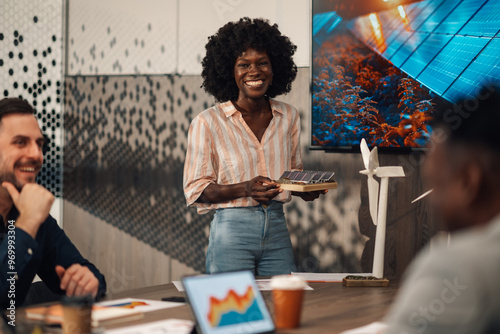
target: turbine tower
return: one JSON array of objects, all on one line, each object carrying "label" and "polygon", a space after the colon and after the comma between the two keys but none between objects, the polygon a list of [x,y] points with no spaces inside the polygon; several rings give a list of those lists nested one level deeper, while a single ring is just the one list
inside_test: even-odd
[{"label": "turbine tower", "polygon": [[[360,146],[365,169],[359,172],[362,174],[367,175],[368,179],[369,211],[374,224],[377,226],[376,234],[372,275],[378,278],[383,278],[384,272],[384,256],[385,246],[386,224],[387,211],[388,191],[389,178],[396,177],[405,177],[403,168],[400,166],[389,166],[379,167],[378,152],[377,146],[370,151],[364,138],[362,140]],[[380,188],[378,182],[373,176],[381,178]]]}]

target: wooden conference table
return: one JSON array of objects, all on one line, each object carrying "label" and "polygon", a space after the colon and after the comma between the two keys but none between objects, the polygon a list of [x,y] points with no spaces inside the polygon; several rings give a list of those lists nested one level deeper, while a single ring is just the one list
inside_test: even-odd
[{"label": "wooden conference table", "polygon": [[[382,319],[394,299],[398,286],[397,282],[391,282],[389,287],[345,287],[340,283],[309,283],[314,290],[305,292],[301,328],[290,330],[280,330],[276,333],[339,333],[345,330],[362,326]],[[139,298],[157,300],[168,297],[183,296],[183,293],[178,291],[173,284],[161,285],[125,291],[113,294],[110,299],[128,298]],[[112,326],[108,328],[115,328],[172,318],[193,320],[188,304],[183,306],[145,313],[143,319],[133,322],[128,322],[119,326]],[[273,311],[270,291],[262,291],[263,295],[272,315]]]}]

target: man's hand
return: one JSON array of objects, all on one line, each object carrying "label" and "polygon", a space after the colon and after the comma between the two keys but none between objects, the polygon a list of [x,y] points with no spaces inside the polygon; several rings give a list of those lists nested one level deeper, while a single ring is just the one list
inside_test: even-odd
[{"label": "man's hand", "polygon": [[304,201],[313,201],[318,198],[321,194],[325,194],[328,193],[328,190],[320,190],[322,191],[303,192],[292,192],[292,195],[301,197]]},{"label": "man's hand", "polygon": [[255,200],[260,203],[267,203],[281,193],[283,190],[279,188],[279,184],[266,177],[261,176],[257,176],[248,182],[246,187],[248,195]]},{"label": "man's hand", "polygon": [[67,296],[82,296],[91,295],[94,299],[98,293],[99,282],[93,273],[86,267],[79,264],[73,264],[67,269],[59,265],[54,268],[61,281],[60,288],[65,291]]},{"label": "man's hand", "polygon": [[7,189],[12,199],[15,206],[20,213],[16,223],[16,227],[20,228],[35,238],[41,224],[45,221],[48,216],[54,200],[54,195],[43,187],[35,183],[31,183],[25,184],[20,193],[10,182],[3,182],[2,186]]}]

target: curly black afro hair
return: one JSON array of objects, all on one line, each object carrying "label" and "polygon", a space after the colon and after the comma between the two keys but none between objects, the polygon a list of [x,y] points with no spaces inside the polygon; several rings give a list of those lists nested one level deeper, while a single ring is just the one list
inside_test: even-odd
[{"label": "curly black afro hair", "polygon": [[238,57],[250,47],[260,51],[265,51],[270,59],[274,75],[272,84],[265,95],[272,98],[278,95],[288,93],[291,89],[291,85],[296,76],[297,68],[293,60],[293,56],[297,47],[285,36],[281,34],[276,24],[272,25],[266,19],[252,19],[245,17],[238,21],[228,23],[219,29],[215,35],[209,37],[209,41],[206,45],[206,55],[202,62],[202,68],[203,88],[220,102],[238,99],[239,90],[234,79],[234,66]]}]

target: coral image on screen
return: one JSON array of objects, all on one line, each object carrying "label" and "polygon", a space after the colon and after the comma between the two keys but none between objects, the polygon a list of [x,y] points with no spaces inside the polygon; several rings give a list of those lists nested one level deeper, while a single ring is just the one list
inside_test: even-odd
[{"label": "coral image on screen", "polygon": [[221,299],[211,296],[209,303],[209,311],[207,316],[209,323],[213,328],[244,323],[252,321],[263,320],[264,317],[258,305],[252,286],[248,286],[244,294],[238,295],[233,289],[229,289],[227,295]]},{"label": "coral image on screen", "polygon": [[352,0],[357,4],[351,12],[346,11],[347,1],[341,0],[328,1],[313,0],[312,79],[312,123],[311,142],[313,146],[328,148],[349,148],[358,145],[364,137],[370,146],[398,148],[424,147],[430,139],[430,122],[437,106],[458,100],[461,96],[473,96],[485,81],[497,79],[500,74],[500,1],[478,0],[448,0],[400,1],[398,6],[385,5],[384,10],[369,8],[372,12],[363,12],[363,3],[381,6],[382,2],[371,2],[367,0]]}]

